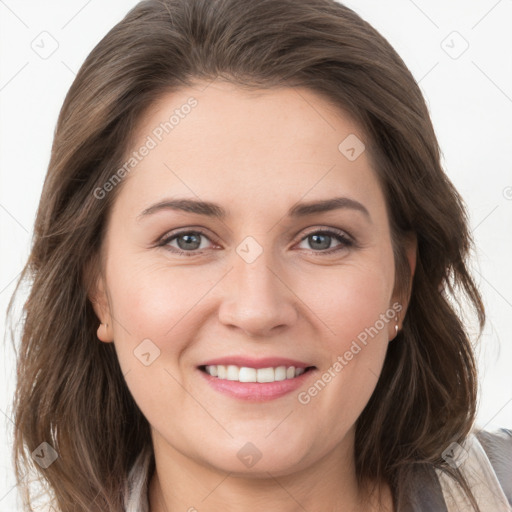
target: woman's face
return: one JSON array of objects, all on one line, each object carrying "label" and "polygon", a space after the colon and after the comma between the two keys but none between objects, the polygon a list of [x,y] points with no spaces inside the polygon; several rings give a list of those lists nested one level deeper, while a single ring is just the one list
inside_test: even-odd
[{"label": "woman's face", "polygon": [[[354,123],[310,90],[286,88],[252,93],[216,80],[167,95],[149,111],[138,130],[125,167],[125,176],[111,214],[104,244],[105,278],[98,281],[96,312],[109,327],[99,326],[98,335],[103,342],[113,341],[128,388],[151,426],[154,443],[171,454],[228,472],[285,474],[309,466],[331,453],[350,455],[354,425],[375,388],[384,360],[388,343],[395,335],[395,313],[402,319],[406,309],[394,293],[394,262],[385,200],[363,145],[365,137]],[[314,367],[297,376],[292,368]],[[164,203],[181,200],[182,209]],[[203,371],[208,362],[212,367],[213,376]],[[414,268],[414,249],[408,255]],[[252,379],[275,382],[238,382]]]}]

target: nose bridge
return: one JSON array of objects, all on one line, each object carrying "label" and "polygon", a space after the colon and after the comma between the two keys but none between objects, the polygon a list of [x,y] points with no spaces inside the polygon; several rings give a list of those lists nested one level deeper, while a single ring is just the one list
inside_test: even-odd
[{"label": "nose bridge", "polygon": [[255,295],[263,295],[257,299],[265,301],[275,300],[278,293],[276,280],[279,281],[275,274],[271,269],[275,266],[273,260],[272,251],[269,247],[267,250],[255,246],[255,242],[242,242],[236,249],[237,256],[235,257],[234,270],[240,300],[245,294],[249,300],[256,298]]},{"label": "nose bridge", "polygon": [[284,276],[279,276],[279,266],[273,257],[274,251],[270,248],[266,249],[253,237],[247,237],[236,247],[233,259],[233,269],[229,276],[230,282],[228,296],[225,296],[220,309],[220,319],[223,323],[236,326],[244,330],[247,334],[256,335],[265,335],[275,327],[290,324],[295,320],[296,312],[293,301],[293,295],[284,284]]}]

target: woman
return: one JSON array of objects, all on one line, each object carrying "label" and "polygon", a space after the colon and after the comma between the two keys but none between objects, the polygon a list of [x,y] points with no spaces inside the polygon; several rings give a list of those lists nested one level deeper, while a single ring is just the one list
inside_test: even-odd
[{"label": "woman", "polygon": [[330,1],[150,0],[139,3],[97,46],[84,62],[62,106],[37,217],[32,253],[21,278],[33,277],[19,356],[15,424],[16,467],[20,486],[26,466],[37,468],[59,511],[274,510],[398,511],[413,510],[509,510],[511,458],[495,459],[512,449],[512,434],[473,431],[477,388],[475,362],[468,334],[452,303],[458,290],[466,294],[483,328],[485,317],[480,295],[466,267],[471,243],[463,201],[442,170],[437,142],[420,89],[400,58],[383,37],[347,7]]}]

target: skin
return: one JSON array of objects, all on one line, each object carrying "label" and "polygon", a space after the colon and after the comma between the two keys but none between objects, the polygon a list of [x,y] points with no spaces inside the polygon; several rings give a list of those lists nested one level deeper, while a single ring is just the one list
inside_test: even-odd
[{"label": "skin", "polygon": [[[250,92],[217,80],[209,85],[202,83],[165,96],[144,117],[134,137],[130,151],[137,150],[156,127],[193,95],[199,104],[125,177],[111,213],[103,246],[104,267],[91,298],[101,323],[97,335],[102,342],[113,342],[130,392],[151,426],[156,466],[149,493],[151,511],[217,511],[394,510],[388,485],[377,481],[374,495],[357,486],[353,453],[355,423],[375,388],[389,341],[395,337],[395,319],[388,322],[308,404],[299,403],[297,393],[308,389],[349,347],[359,335],[399,300],[403,308],[399,316],[399,328],[408,306],[394,291],[394,262],[385,200],[366,150],[352,162],[337,147],[351,133],[364,141],[364,134],[348,116],[308,89],[287,88]],[[268,402],[249,402],[231,398],[210,388],[196,367],[211,358],[235,354],[255,357],[278,356],[300,359],[318,368],[299,390]],[[213,201],[230,211],[224,220],[168,209],[136,219],[148,207],[170,197]],[[286,211],[298,202],[326,199],[342,195],[363,203],[371,218],[354,209],[340,209],[289,219]],[[158,248],[156,241],[176,229],[205,232],[189,250],[179,237]],[[264,251],[249,265],[235,250],[248,235],[254,238]],[[150,339],[161,351],[159,356],[147,367],[133,353],[143,339]],[[248,441],[257,447],[262,457],[253,467],[246,467],[236,455]],[[335,237],[320,239],[320,247],[309,235],[334,227],[357,243],[347,247]],[[414,273],[416,246],[412,241],[406,251]],[[170,252],[178,249],[197,253],[193,257]]]}]

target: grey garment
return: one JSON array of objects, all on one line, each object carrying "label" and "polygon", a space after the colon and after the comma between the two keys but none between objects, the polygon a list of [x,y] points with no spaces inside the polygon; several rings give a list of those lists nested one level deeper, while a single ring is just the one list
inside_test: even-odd
[{"label": "grey garment", "polygon": [[[406,485],[405,491],[409,502],[398,512],[447,512],[446,504],[438,477],[433,466],[426,464],[419,464],[413,468],[411,480]],[[481,444],[496,474],[497,478],[510,505],[512,505],[512,431],[503,428],[493,432],[487,431],[473,431]],[[149,450],[139,455],[130,473],[125,492],[125,512],[149,512],[148,493],[148,485],[154,466],[153,452]]]},{"label": "grey garment", "polygon": [[484,449],[494,470],[505,495],[510,505],[512,506],[512,430],[501,428],[494,432],[485,431],[475,432],[477,437]]},{"label": "grey garment", "polygon": [[[411,479],[405,491],[409,502],[398,512],[447,512],[447,507],[438,477],[433,466],[426,464],[419,464],[413,468]],[[473,433],[481,444],[493,468],[499,483],[510,505],[512,505],[512,431],[503,428],[493,432],[473,430]]]},{"label": "grey garment", "polygon": [[406,485],[404,491],[407,497],[407,501],[399,512],[447,512],[446,504],[439,480],[433,466],[426,464],[419,464],[413,467],[410,481]]}]

